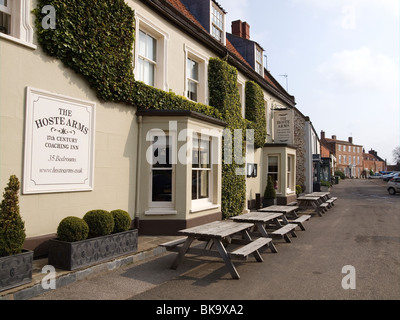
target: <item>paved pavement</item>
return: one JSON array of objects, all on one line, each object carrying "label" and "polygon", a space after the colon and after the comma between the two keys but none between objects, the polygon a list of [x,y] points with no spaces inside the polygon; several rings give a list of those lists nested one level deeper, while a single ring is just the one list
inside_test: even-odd
[{"label": "paved pavement", "polygon": [[[247,262],[234,262],[242,279],[233,281],[221,259],[189,256],[177,270],[168,269],[176,254],[166,252],[157,245],[168,240],[172,237],[139,237],[139,251],[135,258],[129,257],[74,273],[58,272],[57,289],[44,292],[40,289],[40,264],[37,268],[34,286],[8,295],[8,298],[40,300],[184,300],[222,300],[226,299],[239,300],[373,300],[400,299],[400,195],[389,196],[385,188],[386,184],[379,180],[345,180],[333,188],[332,194],[339,197],[337,204],[322,217],[314,217],[305,224],[307,231],[297,231],[298,236],[290,244],[277,240],[275,243],[278,250],[277,255],[267,251],[262,252],[264,263],[257,263],[250,257]],[[355,289],[344,290],[343,284],[355,284]],[[47,262],[42,260],[41,265]]]}]

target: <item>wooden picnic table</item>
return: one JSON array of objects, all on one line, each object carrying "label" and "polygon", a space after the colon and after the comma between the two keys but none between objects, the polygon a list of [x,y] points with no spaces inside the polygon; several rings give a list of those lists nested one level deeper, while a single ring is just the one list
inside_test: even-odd
[{"label": "wooden picnic table", "polygon": [[294,223],[298,225],[302,230],[306,230],[303,223],[311,218],[311,216],[309,215],[303,215],[299,216],[298,214],[299,206],[285,205],[274,205],[268,207],[262,208],[257,211],[262,212],[271,212],[282,213],[287,220],[286,222],[284,219],[284,223]]},{"label": "wooden picnic table", "polygon": [[294,206],[276,205],[272,205],[274,206],[270,206],[263,208],[257,210],[260,212],[272,212],[281,213],[285,215],[287,217],[288,215],[292,215],[297,218],[298,218],[297,211],[299,208],[299,206]]},{"label": "wooden picnic table", "polygon": [[[215,245],[219,254],[224,261],[233,279],[239,279],[240,277],[235,267],[232,262],[232,258],[246,259],[248,255],[253,254],[258,263],[264,261],[258,251],[262,247],[269,244],[272,240],[271,238],[259,238],[255,240],[252,240],[247,230],[253,227],[253,223],[239,223],[225,220],[227,221],[218,221],[178,231],[181,234],[187,236],[187,238],[182,239],[183,245],[179,250],[176,258],[171,267],[173,269],[177,269],[182,262],[185,255],[189,250],[195,252],[191,246],[194,240],[206,241],[206,247],[202,250],[197,250],[198,253],[206,255],[208,254],[213,255],[211,251],[212,245]],[[244,245],[233,251],[228,251],[229,244],[234,243]],[[234,238],[232,237],[237,234],[241,234],[241,239]],[[168,244],[163,245],[168,249]],[[176,247],[176,242],[174,244]]]},{"label": "wooden picnic table", "polygon": [[319,196],[312,196],[306,195],[297,198],[298,204],[300,209],[306,209],[310,207],[312,207],[316,213],[321,217],[324,209],[320,206],[322,203],[321,197]]},{"label": "wooden picnic table", "polygon": [[[240,215],[235,217],[231,217],[230,219],[237,222],[248,222],[252,223],[256,226],[262,237],[268,238],[269,236],[267,228],[271,228],[276,229],[270,235],[276,235],[283,236],[286,241],[290,243],[291,241],[287,234],[290,233],[295,237],[296,237],[294,230],[297,226],[297,224],[290,224],[283,212],[264,212],[259,210],[258,212],[252,212]],[[277,252],[276,247],[271,248],[272,252]],[[281,223],[279,219],[282,219],[283,225]]]}]

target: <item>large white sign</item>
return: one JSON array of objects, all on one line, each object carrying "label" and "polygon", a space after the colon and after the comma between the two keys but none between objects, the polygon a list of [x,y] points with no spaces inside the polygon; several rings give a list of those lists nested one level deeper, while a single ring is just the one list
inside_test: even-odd
[{"label": "large white sign", "polygon": [[27,87],[26,112],[25,145],[25,158],[23,188],[23,194],[39,193],[85,191],[93,189],[94,151],[95,121],[95,103],[84,101],[39,90]]},{"label": "large white sign", "polygon": [[292,110],[274,110],[274,142],[277,143],[294,144],[294,115]]}]

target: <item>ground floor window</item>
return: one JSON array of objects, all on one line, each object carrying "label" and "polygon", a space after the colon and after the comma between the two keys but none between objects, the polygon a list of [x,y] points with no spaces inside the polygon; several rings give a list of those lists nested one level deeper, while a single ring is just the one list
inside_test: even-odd
[{"label": "ground floor window", "polygon": [[287,188],[291,190],[292,191],[294,191],[294,157],[291,155],[290,154],[287,158]]},{"label": "ground floor window", "polygon": [[211,143],[209,138],[206,139],[202,138],[194,137],[192,141],[193,142],[192,155],[192,200],[210,199],[210,186],[211,164],[210,149]]},{"label": "ground floor window", "polygon": [[151,201],[153,205],[171,206],[173,199],[173,168],[171,160],[171,148],[170,143],[171,137],[160,134],[158,135],[154,135],[152,139],[152,157],[153,157],[151,173]]},{"label": "ground floor window", "polygon": [[274,184],[274,187],[277,192],[280,192],[279,173],[279,157],[278,155],[274,155],[272,156],[268,156],[268,177],[271,177]]}]

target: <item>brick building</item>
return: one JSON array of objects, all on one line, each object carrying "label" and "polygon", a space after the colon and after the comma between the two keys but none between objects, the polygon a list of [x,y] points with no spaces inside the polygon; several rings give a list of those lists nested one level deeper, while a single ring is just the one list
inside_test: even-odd
[{"label": "brick building", "polygon": [[336,159],[336,168],[344,173],[346,177],[351,178],[360,178],[362,174],[363,170],[363,145],[358,145],[353,143],[353,138],[349,137],[347,141],[343,140],[337,140],[336,135],[333,135],[331,139],[325,137],[325,132],[321,130],[321,144],[324,145],[324,150],[325,154],[329,150],[333,153]]},{"label": "brick building", "polygon": [[376,151],[372,149],[367,153],[366,154],[364,148],[363,151],[363,159],[364,171],[365,169],[367,176],[371,170],[375,173],[381,172],[387,170],[387,165],[386,161],[379,157]]}]

